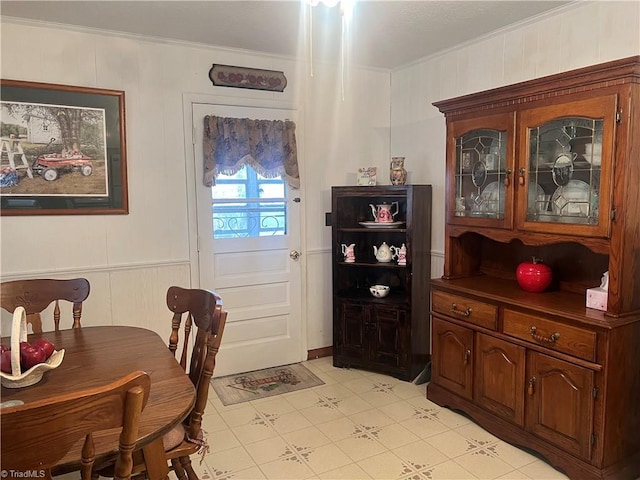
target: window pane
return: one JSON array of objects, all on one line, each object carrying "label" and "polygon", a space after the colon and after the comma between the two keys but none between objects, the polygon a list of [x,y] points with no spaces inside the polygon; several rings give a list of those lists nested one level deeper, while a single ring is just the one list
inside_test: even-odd
[{"label": "window pane", "polygon": [[212,198],[215,199],[233,199],[246,198],[246,184],[239,184],[235,183],[218,183],[213,187],[211,188],[212,192]]},{"label": "window pane", "polygon": [[284,184],[281,180],[278,184],[268,183],[270,184],[262,183],[260,185],[260,198],[284,198],[285,194],[284,188]]},{"label": "window pane", "polygon": [[[286,202],[282,201],[270,202],[265,200],[273,199],[277,200],[286,198],[286,190],[284,182],[281,178],[271,179],[263,179],[250,166],[246,166],[234,176],[219,175],[216,179],[216,185],[211,188],[212,198],[213,234],[215,239],[227,238],[252,237],[286,234]],[[245,198],[246,202],[233,201]]]}]

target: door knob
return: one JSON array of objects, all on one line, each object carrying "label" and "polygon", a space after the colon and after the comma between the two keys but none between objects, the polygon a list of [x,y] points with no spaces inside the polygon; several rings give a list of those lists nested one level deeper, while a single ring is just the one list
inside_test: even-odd
[{"label": "door knob", "polygon": [[300,252],[296,251],[297,250],[292,250],[289,255],[291,259],[296,260],[298,260],[300,256]]}]

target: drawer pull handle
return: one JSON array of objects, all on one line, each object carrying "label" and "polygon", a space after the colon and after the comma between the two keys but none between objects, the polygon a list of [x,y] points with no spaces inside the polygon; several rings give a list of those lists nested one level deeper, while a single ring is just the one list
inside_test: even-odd
[{"label": "drawer pull handle", "polygon": [[528,389],[527,389],[529,397],[530,395],[531,397],[534,393],[535,383],[536,380],[535,377],[531,377],[529,380],[528,385]]},{"label": "drawer pull handle", "polygon": [[451,306],[451,312],[457,315],[465,317],[469,317],[472,314],[472,310],[469,306],[465,311],[459,310],[458,311],[457,304],[453,303]]},{"label": "drawer pull handle", "polygon": [[531,326],[530,331],[530,333],[533,339],[539,342],[542,342],[552,344],[556,342],[560,337],[560,335],[558,332],[552,333],[550,337],[545,337],[541,335],[537,335],[536,333],[537,329],[535,326]]},{"label": "drawer pull handle", "polygon": [[466,366],[469,362],[469,359],[471,355],[471,351],[469,350],[467,350],[464,352],[463,361]]}]

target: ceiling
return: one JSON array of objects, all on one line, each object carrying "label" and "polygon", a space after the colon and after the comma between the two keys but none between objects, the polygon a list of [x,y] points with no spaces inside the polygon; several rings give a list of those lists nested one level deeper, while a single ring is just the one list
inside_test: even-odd
[{"label": "ceiling", "polygon": [[[289,56],[312,53],[315,61],[329,55],[340,55],[341,16],[339,7],[330,8],[321,4],[311,10],[313,41],[309,42],[309,5],[296,1],[259,0],[255,1],[194,1],[184,0],[162,1],[24,1],[1,0],[0,16],[11,17],[167,39]],[[459,0],[388,1],[358,0],[354,7],[348,45],[349,56],[355,64],[379,68],[393,69],[411,62],[569,3],[574,0],[511,1]]]}]

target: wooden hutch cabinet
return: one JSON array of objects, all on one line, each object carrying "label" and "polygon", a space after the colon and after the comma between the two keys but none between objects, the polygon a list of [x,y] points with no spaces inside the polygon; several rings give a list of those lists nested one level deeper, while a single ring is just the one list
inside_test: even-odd
[{"label": "wooden hutch cabinet", "polygon": [[[632,57],[435,103],[447,120],[445,261],[443,278],[432,280],[432,378],[427,387],[427,398],[440,405],[464,411],[487,430],[513,444],[535,450],[573,479],[636,479],[640,477],[640,57]],[[515,274],[517,265],[535,256],[553,269],[553,283],[544,293],[530,293],[519,288]],[[606,312],[586,307],[586,289],[600,286],[605,271],[609,277]]]},{"label": "wooden hutch cabinet", "polygon": [[[429,302],[431,219],[431,185],[408,185],[404,186],[388,186],[332,187],[333,297],[334,320],[333,362],[336,367],[356,367],[387,374],[403,380],[411,381],[427,366],[429,350]],[[396,254],[390,261],[378,261],[376,253],[384,243],[397,254],[404,244],[407,262],[398,261]],[[376,224],[374,213],[379,205],[389,206],[394,222]],[[384,298],[375,298],[369,290],[370,286],[379,284],[390,286],[390,293]],[[345,248],[352,245],[356,261],[346,261]]]}]

